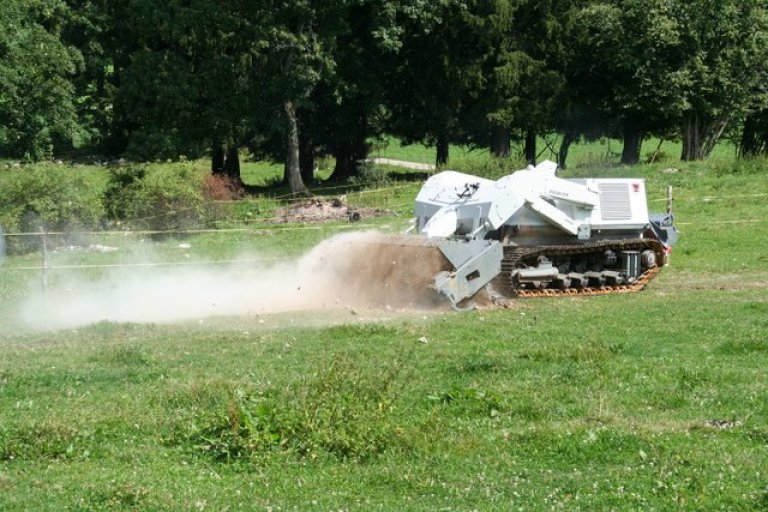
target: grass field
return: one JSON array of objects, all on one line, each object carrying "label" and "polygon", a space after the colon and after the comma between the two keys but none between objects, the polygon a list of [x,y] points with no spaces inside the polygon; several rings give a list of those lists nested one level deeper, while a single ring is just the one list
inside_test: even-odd
[{"label": "grass field", "polygon": [[[504,510],[765,510],[768,506],[768,219],[766,162],[734,163],[725,156],[712,162],[694,165],[671,161],[629,168],[574,166],[568,176],[628,175],[647,178],[652,209],[663,209],[665,187],[673,184],[681,238],[669,266],[645,290],[637,294],[588,298],[530,299],[506,309],[457,313],[450,311],[289,313],[219,317],[153,324],[103,322],[57,331],[38,331],[20,327],[11,313],[29,285],[38,286],[40,254],[8,257],[0,267],[0,510]],[[179,240],[97,239],[120,250],[108,253],[60,252],[51,254],[52,264],[120,263],[131,250],[171,262],[224,260],[252,250],[264,255],[294,256],[347,225],[330,224],[297,231],[269,225],[257,232],[204,233]],[[393,231],[405,225],[419,183],[411,182],[350,194],[350,204],[377,205],[393,213],[370,223]],[[99,269],[67,269],[96,276]]]}]

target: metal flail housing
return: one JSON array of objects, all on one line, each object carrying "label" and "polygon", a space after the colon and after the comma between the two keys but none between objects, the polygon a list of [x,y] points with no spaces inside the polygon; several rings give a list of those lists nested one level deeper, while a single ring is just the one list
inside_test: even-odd
[{"label": "metal flail housing", "polygon": [[496,297],[541,295],[606,293],[639,289],[667,262],[667,256],[677,237],[670,205],[665,214],[648,214],[645,180],[633,178],[605,179],[562,179],[556,175],[557,165],[549,160],[494,181],[453,171],[440,172],[427,180],[416,198],[414,231],[438,248],[450,264],[450,270],[440,272],[434,278],[434,288],[456,307],[485,287]]}]

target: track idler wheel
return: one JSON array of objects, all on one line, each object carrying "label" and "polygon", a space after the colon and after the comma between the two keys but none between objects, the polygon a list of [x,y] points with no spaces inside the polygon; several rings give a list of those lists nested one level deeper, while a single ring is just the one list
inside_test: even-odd
[{"label": "track idler wheel", "polygon": [[648,269],[652,268],[657,266],[657,257],[656,253],[652,250],[644,250],[641,254],[641,263],[643,268]]}]

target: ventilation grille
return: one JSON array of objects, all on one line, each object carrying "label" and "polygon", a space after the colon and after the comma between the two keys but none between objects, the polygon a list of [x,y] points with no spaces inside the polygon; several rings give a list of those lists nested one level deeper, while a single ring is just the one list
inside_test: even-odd
[{"label": "ventilation grille", "polygon": [[631,214],[629,185],[626,183],[600,183],[598,186],[599,190],[600,206],[603,220],[629,220],[632,218]]}]

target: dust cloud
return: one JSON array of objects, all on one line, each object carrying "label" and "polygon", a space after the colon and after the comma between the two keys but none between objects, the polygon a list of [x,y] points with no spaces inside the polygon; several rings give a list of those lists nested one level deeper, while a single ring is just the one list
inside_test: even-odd
[{"label": "dust cloud", "polygon": [[95,281],[67,279],[61,275],[44,293],[38,292],[21,304],[18,318],[24,326],[40,329],[56,329],[71,328],[103,321],[146,323],[165,323],[219,316],[261,315],[295,311],[344,310],[355,312],[366,308],[407,309],[423,309],[437,305],[429,285],[434,274],[445,266],[445,262],[437,249],[407,243],[400,237],[388,237],[372,232],[358,232],[339,235],[325,240],[295,261],[269,265],[261,263],[242,263],[224,267],[202,266],[175,266],[171,267],[127,266],[112,271]]}]

